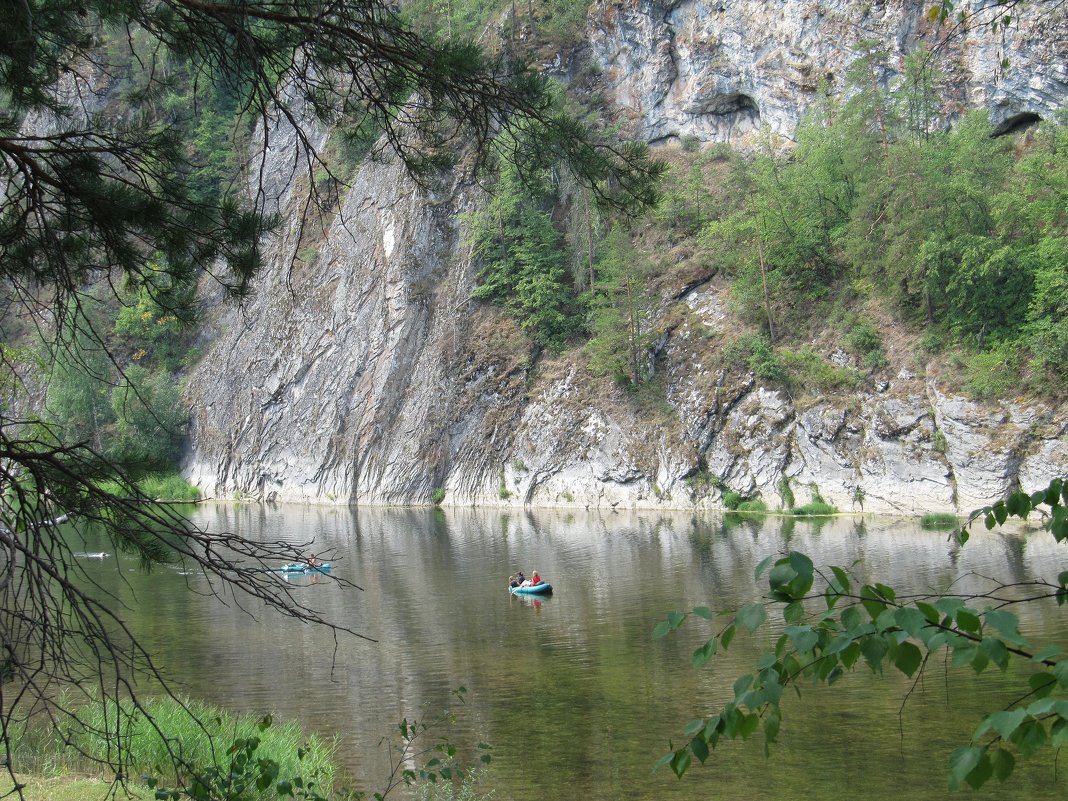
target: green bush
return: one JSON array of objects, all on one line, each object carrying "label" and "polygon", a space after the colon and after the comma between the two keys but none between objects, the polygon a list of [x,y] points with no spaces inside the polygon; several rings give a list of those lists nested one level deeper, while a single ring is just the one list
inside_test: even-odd
[{"label": "green bush", "polygon": [[786,509],[793,509],[796,501],[791,485],[789,477],[784,475],[779,482],[779,491]]},{"label": "green bush", "polygon": [[1019,347],[1014,343],[1001,343],[986,351],[974,354],[964,359],[967,376],[966,388],[975,397],[981,399],[991,399],[1002,398],[1015,392],[1019,386]]},{"label": "green bush", "polygon": [[446,496],[446,491],[442,488],[438,487],[433,490],[431,496],[432,503],[439,506]]},{"label": "green bush", "polygon": [[722,505],[727,509],[734,510],[746,499],[742,495],[732,490],[727,490],[723,492],[721,500]]}]

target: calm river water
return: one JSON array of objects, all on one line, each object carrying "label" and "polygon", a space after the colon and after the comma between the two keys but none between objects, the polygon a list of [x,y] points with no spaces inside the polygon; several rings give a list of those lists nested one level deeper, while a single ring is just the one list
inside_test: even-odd
[{"label": "calm river water", "polygon": [[[255,617],[196,591],[208,589],[201,578],[162,569],[145,578],[129,563],[109,559],[92,570],[117,576],[116,592],[130,597],[144,635],[159,655],[160,664],[192,695],[240,712],[274,713],[340,739],[340,761],[365,790],[379,789],[388,765],[378,741],[403,717],[425,719],[454,704],[450,691],[462,685],[469,691],[453,738],[459,743],[489,742],[494,756],[481,785],[501,801],[703,799],[957,798],[1064,799],[1068,783],[1048,752],[1020,763],[1011,784],[955,795],[946,789],[948,754],[969,738],[983,710],[1011,700],[1002,677],[954,670],[948,683],[944,665],[934,666],[905,703],[910,684],[897,672],[878,682],[862,668],[831,689],[805,686],[804,704],[788,704],[779,741],[766,760],[760,740],[723,746],[682,780],[652,766],[686,724],[729,696],[734,678],[749,669],[763,641],[737,637],[729,653],[694,672],[689,656],[707,630],[696,622],[676,635],[654,641],[650,633],[668,610],[704,605],[729,610],[759,595],[752,568],[764,557],[786,548],[805,551],[819,564],[847,565],[913,591],[983,586],[981,576],[1054,578],[1065,566],[1064,550],[1043,532],[977,532],[966,548],[954,552],[943,533],[922,531],[913,521],[850,518],[818,523],[646,513],[601,515],[555,511],[358,510],[218,505],[198,509],[198,523],[268,540],[315,541],[314,551],[330,554],[336,574],[363,588],[346,589],[327,579],[298,579],[300,599],[373,640],[333,639],[329,632],[264,614]],[[1067,641],[1063,616],[1054,605],[1032,605],[1023,611],[1025,635]],[[517,569],[536,570],[557,589],[553,597],[536,601],[508,596],[505,578]]]}]

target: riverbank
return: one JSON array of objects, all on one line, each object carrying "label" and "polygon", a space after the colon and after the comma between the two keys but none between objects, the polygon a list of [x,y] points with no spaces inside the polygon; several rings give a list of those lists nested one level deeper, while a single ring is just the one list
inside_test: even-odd
[{"label": "riverbank", "polygon": [[[23,788],[24,797],[33,801],[93,801],[97,798],[101,801],[110,796],[115,787],[113,782],[101,778],[75,775],[67,775],[52,777],[19,775],[18,779]],[[153,798],[153,792],[147,788],[130,785],[120,790],[122,797],[136,801]],[[14,789],[10,776],[5,775],[0,781],[0,797],[8,797]]]}]

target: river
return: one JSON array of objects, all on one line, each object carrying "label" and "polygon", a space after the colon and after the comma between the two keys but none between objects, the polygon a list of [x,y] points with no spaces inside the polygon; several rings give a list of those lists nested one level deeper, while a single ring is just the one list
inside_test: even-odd
[{"label": "river", "polygon": [[[857,572],[913,592],[985,585],[982,576],[1053,579],[1065,566],[1064,549],[1042,531],[977,531],[964,549],[951,548],[944,533],[923,531],[914,520],[843,518],[820,522],[653,513],[367,509],[209,504],[195,512],[199,524],[267,540],[309,541],[334,564],[333,574],[362,588],[345,588],[324,577],[294,580],[299,599],[374,641],[343,637],[336,643],[329,631],[213,599],[203,578],[162,568],[146,576],[125,560],[106,560],[90,569],[133,607],[134,625],[157,654],[160,666],[191,695],[236,711],[299,719],[309,728],[338,738],[340,763],[367,790],[379,789],[388,764],[379,740],[402,718],[427,720],[447,706],[459,712],[453,739],[471,755],[480,740],[491,744],[493,759],[479,785],[500,801],[724,798],[740,801],[845,797],[1063,799],[1068,785],[1048,749],[1019,764],[1011,782],[957,795],[946,790],[948,754],[969,739],[981,712],[1012,700],[1004,676],[932,664],[916,687],[897,672],[877,680],[863,666],[831,688],[804,685],[802,702],[786,701],[780,741],[765,759],[761,740],[724,744],[681,780],[653,766],[687,723],[731,696],[734,678],[750,669],[767,636],[737,638],[729,651],[695,672],[689,656],[710,630],[700,619],[664,639],[653,639],[652,630],[668,611],[701,605],[730,610],[760,595],[752,569],[764,557],[789,548],[808,553],[817,564],[853,565]],[[1025,636],[1066,642],[1063,612],[1044,602],[1020,610]],[[536,600],[509,596],[505,586],[508,574],[536,569],[556,587],[553,596]],[[451,690],[466,687],[467,702],[458,708]]]}]

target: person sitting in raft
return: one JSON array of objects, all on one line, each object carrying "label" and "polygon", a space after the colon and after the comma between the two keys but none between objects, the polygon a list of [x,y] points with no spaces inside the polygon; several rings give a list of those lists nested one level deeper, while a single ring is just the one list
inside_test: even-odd
[{"label": "person sitting in raft", "polygon": [[322,561],[317,559],[316,554],[312,553],[305,560],[308,566],[314,568],[320,567],[323,564]]},{"label": "person sitting in raft", "polygon": [[542,581],[537,570],[533,570],[531,578],[529,582],[528,581],[528,586],[536,586],[543,582]]},{"label": "person sitting in raft", "polygon": [[522,571],[519,571],[518,573],[510,578],[509,586],[512,588],[518,587],[523,585],[526,579]]}]

